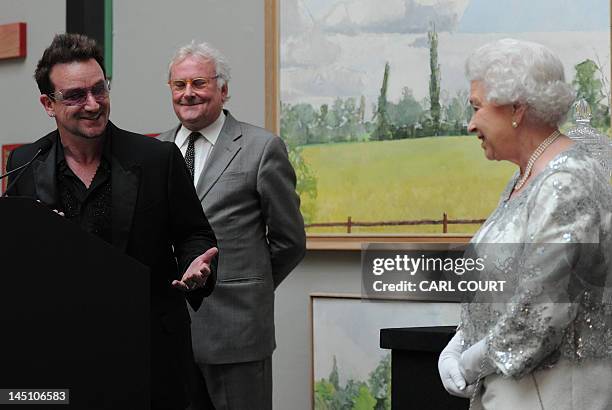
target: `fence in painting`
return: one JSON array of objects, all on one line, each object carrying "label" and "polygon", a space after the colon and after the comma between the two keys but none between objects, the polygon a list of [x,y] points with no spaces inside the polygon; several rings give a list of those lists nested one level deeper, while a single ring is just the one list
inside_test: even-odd
[{"label": "fence in painting", "polygon": [[442,225],[442,232],[447,234],[449,225],[481,224],[485,222],[485,219],[448,219],[447,213],[443,213],[442,219],[438,220],[433,220],[429,219],[419,220],[389,221],[375,221],[367,222],[353,221],[350,215],[346,220],[348,221],[338,222],[313,223],[304,225],[306,228],[327,227],[346,227],[346,232],[350,234],[353,227],[369,227],[392,226],[404,226],[427,225]]}]

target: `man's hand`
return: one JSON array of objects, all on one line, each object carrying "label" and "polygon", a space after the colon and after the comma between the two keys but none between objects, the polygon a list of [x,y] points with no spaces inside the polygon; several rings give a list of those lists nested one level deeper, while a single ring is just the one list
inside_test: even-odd
[{"label": "man's hand", "polygon": [[176,280],[172,281],[172,286],[175,288],[186,292],[195,290],[204,287],[207,279],[211,272],[210,267],[211,261],[218,252],[218,248],[214,247],[209,249],[203,254],[194,259],[183,275],[180,281]]}]

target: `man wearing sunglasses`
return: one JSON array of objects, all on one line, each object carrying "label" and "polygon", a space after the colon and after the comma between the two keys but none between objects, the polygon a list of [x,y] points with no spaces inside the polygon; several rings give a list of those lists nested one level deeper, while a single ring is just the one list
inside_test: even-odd
[{"label": "man wearing sunglasses", "polygon": [[183,159],[175,145],[119,129],[109,121],[110,108],[109,83],[106,78],[101,51],[93,40],[79,34],[64,34],[56,36],[39,61],[34,75],[41,93],[40,101],[49,117],[54,118],[57,129],[35,142],[16,149],[8,159],[8,170],[15,169],[30,160],[41,147],[50,147],[27,168],[18,180],[13,177],[9,195],[31,197],[63,213],[67,219],[150,267],[151,299],[151,385],[153,409],[183,409],[188,405],[186,373],[192,364],[189,321],[185,297],[194,309],[198,309],[203,299],[212,292],[216,279],[216,238],[202,210]]},{"label": "man wearing sunglasses", "polygon": [[206,43],[193,43],[178,50],[170,65],[168,82],[174,110],[181,123],[158,137],[162,140],[175,142],[184,155],[203,208],[216,234],[219,245],[218,283],[215,291],[192,317],[193,346],[197,367],[194,371],[194,395],[190,410],[267,410],[272,408],[272,376],[271,357],[275,346],[274,317],[274,290],[305,255],[305,236],[303,220],[299,211],[299,199],[295,191],[296,177],[282,139],[265,130],[237,120],[223,107],[228,98],[228,83],[230,79],[230,68],[224,56]]}]

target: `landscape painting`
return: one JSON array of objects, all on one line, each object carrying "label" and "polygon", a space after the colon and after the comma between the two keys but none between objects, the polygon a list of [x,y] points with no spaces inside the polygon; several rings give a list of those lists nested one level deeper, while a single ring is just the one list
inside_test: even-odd
[{"label": "landscape painting", "polygon": [[[297,175],[303,213],[309,233],[415,234],[474,233],[495,207],[501,192],[516,168],[511,163],[486,161],[476,137],[466,132],[471,113],[468,101],[469,85],[463,74],[466,57],[480,45],[497,39],[509,37],[542,43],[559,55],[565,67],[566,79],[590,105],[593,113],[592,125],[608,134],[610,121],[610,8],[609,0],[497,0],[280,0],[280,63],[281,135],[288,147]],[[573,126],[570,117],[562,129]]]},{"label": "landscape painting", "polygon": [[384,301],[363,301],[358,297],[349,297],[318,295],[311,295],[313,351],[313,406],[315,410],[367,410],[390,409],[391,365],[391,351],[379,348],[380,328],[432,326],[455,326],[459,323],[460,305],[455,303]]}]

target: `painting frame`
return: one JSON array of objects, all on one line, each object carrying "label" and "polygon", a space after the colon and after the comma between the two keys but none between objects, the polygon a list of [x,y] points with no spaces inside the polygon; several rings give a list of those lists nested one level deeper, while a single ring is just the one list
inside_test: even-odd
[{"label": "painting frame", "polygon": [[[265,72],[265,128],[280,136],[280,4],[280,0],[264,0],[264,30]],[[321,234],[307,233],[307,248],[313,250],[360,250],[363,243],[384,242],[412,243],[417,242],[445,242],[468,243],[473,234],[450,234],[446,233],[436,234],[362,234],[346,233]],[[610,13],[609,18],[612,22],[612,0],[610,0]],[[610,43],[612,46],[612,29],[610,35]],[[610,69],[610,76],[612,79],[612,63]]]},{"label": "painting frame", "polygon": [[[440,323],[424,323],[426,315],[419,314],[412,315],[416,323],[410,325],[408,314],[405,319],[397,320],[393,325],[393,321],[376,325],[374,326],[379,328],[376,337],[376,343],[379,349],[380,328],[412,326],[427,326],[450,325],[454,326],[458,323],[460,314],[459,310],[460,303],[451,302],[420,300],[413,300],[409,301],[393,299],[364,300],[361,295],[350,293],[321,293],[317,292],[309,294],[309,308],[308,315],[310,336],[310,374],[309,385],[311,409],[315,410],[315,404],[316,364],[317,345],[315,331],[318,310],[316,306],[317,302],[328,303],[354,303],[352,311],[361,309],[368,312],[386,310],[382,306],[386,307],[395,306],[406,312],[422,309],[436,313],[431,316],[456,315],[456,320],[440,320]],[[373,323],[366,323],[369,319],[364,315],[358,314],[354,317],[359,318],[360,326],[371,327]],[[448,308],[440,314],[440,305]],[[351,321],[342,318],[342,323]],[[340,378],[345,377],[340,370]],[[342,359],[338,362],[342,367]],[[327,312],[333,312],[333,305],[331,310]],[[333,318],[333,313],[329,317]],[[366,356],[370,357],[369,352]]]}]

